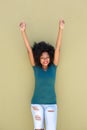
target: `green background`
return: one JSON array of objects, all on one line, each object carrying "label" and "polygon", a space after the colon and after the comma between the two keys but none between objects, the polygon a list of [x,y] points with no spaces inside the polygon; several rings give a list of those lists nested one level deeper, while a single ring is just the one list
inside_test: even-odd
[{"label": "green background", "polygon": [[85,0],[21,0],[4,0],[0,0],[0,130],[33,130],[33,122],[30,107],[30,103],[34,88],[34,74],[28,56],[21,34],[19,27],[19,23],[22,21],[25,21],[27,25],[27,33],[31,46],[35,40],[37,42],[43,40],[49,42],[55,46],[58,30],[58,22],[61,17],[65,20],[65,27],[63,32],[63,36],[61,49],[60,56],[60,61],[58,67],[55,87],[57,95],[57,101],[59,108],[58,117],[57,130],[87,130],[87,56],[87,1]]}]

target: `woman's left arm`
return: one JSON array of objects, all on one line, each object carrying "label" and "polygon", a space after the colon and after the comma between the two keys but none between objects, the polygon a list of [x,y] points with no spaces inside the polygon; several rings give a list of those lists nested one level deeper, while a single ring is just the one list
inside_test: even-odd
[{"label": "woman's left arm", "polygon": [[60,49],[61,45],[62,38],[62,34],[64,27],[64,22],[65,24],[64,20],[60,20],[59,23],[59,28],[58,35],[57,39],[56,44],[54,55],[54,59],[53,63],[57,66],[59,62]]}]

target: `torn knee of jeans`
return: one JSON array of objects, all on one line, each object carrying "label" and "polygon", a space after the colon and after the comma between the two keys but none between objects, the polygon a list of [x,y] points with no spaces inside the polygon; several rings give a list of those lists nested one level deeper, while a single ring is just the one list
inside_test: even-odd
[{"label": "torn knee of jeans", "polygon": [[39,110],[38,107],[34,106],[31,107],[35,110]]},{"label": "torn knee of jeans", "polygon": [[48,110],[48,112],[54,112],[54,110]]},{"label": "torn knee of jeans", "polygon": [[37,120],[41,120],[41,117],[38,115],[36,115],[35,118]]}]

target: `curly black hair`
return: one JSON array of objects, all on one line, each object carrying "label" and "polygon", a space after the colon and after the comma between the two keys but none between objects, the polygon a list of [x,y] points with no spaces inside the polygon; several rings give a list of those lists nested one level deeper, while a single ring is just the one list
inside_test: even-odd
[{"label": "curly black hair", "polygon": [[42,41],[38,43],[34,42],[34,44],[32,48],[34,58],[35,62],[36,67],[37,66],[41,66],[40,67],[42,66],[40,62],[40,57],[43,52],[48,52],[48,53],[50,57],[50,60],[49,67],[52,63],[53,65],[54,55],[54,50],[55,50],[53,46],[48,43],[44,42],[46,41]]}]

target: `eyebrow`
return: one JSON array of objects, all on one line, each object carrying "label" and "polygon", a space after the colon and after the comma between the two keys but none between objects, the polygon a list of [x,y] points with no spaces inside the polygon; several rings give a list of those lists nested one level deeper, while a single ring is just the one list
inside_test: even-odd
[{"label": "eyebrow", "polygon": [[[49,57],[51,56],[47,56],[45,57]],[[45,56],[40,56],[43,57]]]}]

